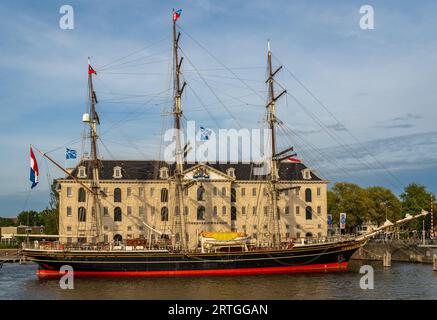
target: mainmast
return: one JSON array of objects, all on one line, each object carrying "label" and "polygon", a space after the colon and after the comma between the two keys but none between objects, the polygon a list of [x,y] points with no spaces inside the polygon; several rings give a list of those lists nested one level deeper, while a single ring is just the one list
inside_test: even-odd
[{"label": "mainmast", "polygon": [[90,63],[90,59],[88,57],[88,95],[90,106],[90,113],[88,116],[88,118],[84,117],[83,121],[88,123],[90,128],[91,148],[91,158],[92,174],[93,178],[91,184],[91,188],[93,192],[93,209],[94,217],[96,225],[95,233],[97,241],[98,242],[104,241],[101,237],[103,233],[101,229],[102,227],[101,214],[99,196],[100,189],[99,176],[100,161],[98,155],[97,141],[98,137],[97,132],[97,127],[100,123],[99,118],[96,111],[96,105],[97,101],[96,94],[93,88],[93,84],[92,73],[96,74]]},{"label": "mainmast", "polygon": [[182,56],[179,60],[178,51],[178,44],[180,33],[176,31],[176,21],[179,16],[180,15],[173,12],[173,45],[174,67],[174,106],[173,110],[174,122],[174,126],[176,137],[176,150],[175,154],[176,166],[175,172],[176,184],[176,204],[179,208],[178,212],[180,221],[180,237],[182,245],[182,249],[187,249],[186,236],[185,218],[183,210],[183,203],[182,199],[183,193],[183,185],[184,157],[181,142],[181,119],[182,115],[181,102],[181,96],[186,83],[184,82],[181,88],[180,79],[180,69],[183,58]]},{"label": "mainmast", "polygon": [[269,76],[267,80],[269,89],[269,102],[267,106],[268,110],[268,115],[267,119],[271,133],[271,162],[270,166],[271,170],[270,179],[270,185],[271,189],[270,198],[271,203],[273,228],[272,229],[272,243],[274,247],[279,247],[281,243],[279,225],[279,215],[277,202],[279,196],[279,192],[277,188],[278,174],[278,167],[276,153],[276,123],[277,123],[275,102],[286,92],[285,90],[275,97],[274,88],[274,75],[283,67],[279,67],[275,72],[272,68],[272,57],[270,47],[270,41],[268,41],[268,68]]}]

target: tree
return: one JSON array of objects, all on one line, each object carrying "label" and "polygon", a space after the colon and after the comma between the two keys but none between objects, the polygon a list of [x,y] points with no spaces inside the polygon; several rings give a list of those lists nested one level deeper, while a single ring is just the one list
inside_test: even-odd
[{"label": "tree", "polygon": [[54,234],[58,234],[58,211],[55,209],[51,209],[47,208],[42,211],[39,214],[43,222],[44,227],[44,233],[53,235]]},{"label": "tree", "polygon": [[347,213],[347,219],[346,226],[349,231],[353,231],[355,227],[368,220],[371,218],[370,212],[374,206],[366,190],[355,184],[343,182],[335,184],[331,192],[328,193],[328,210],[333,216],[333,223],[338,225],[339,221],[339,216],[341,212]]},{"label": "tree", "polygon": [[[404,192],[400,196],[402,203],[402,209],[403,215],[407,214],[416,215],[421,213],[422,209],[429,211],[430,209],[431,194],[427,191],[425,186],[416,184],[417,183],[412,183],[405,187]],[[417,219],[409,223],[410,228],[417,230],[422,230],[422,219]],[[430,216],[428,215],[425,219],[425,226],[426,230],[429,230],[430,224]]]},{"label": "tree", "polygon": [[402,206],[401,202],[390,190],[383,187],[375,186],[366,189],[368,197],[372,202],[372,208],[370,212],[370,220],[379,224],[383,223],[387,219],[393,222],[400,219],[403,217],[402,210]]},{"label": "tree", "polygon": [[18,225],[35,226],[39,226],[43,224],[43,222],[38,212],[33,210],[29,210],[31,211],[22,211],[17,217]]}]

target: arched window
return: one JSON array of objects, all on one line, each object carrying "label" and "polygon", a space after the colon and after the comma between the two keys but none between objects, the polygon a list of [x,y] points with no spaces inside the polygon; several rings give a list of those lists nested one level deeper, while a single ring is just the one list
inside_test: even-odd
[{"label": "arched window", "polygon": [[231,220],[235,221],[236,219],[237,221],[237,210],[235,206],[232,206],[231,209]]},{"label": "arched window", "polygon": [[122,220],[122,211],[120,207],[116,207],[114,210],[114,221],[119,222],[123,221]]},{"label": "arched window", "polygon": [[166,188],[162,188],[161,191],[161,202],[168,202],[168,189]]},{"label": "arched window", "polygon": [[81,222],[85,222],[86,220],[86,209],[83,207],[79,207],[78,210],[78,221]]},{"label": "arched window", "polygon": [[169,218],[168,209],[167,207],[162,207],[161,210],[161,221],[168,221]]},{"label": "arched window", "polygon": [[114,191],[114,202],[120,202],[122,201],[121,190],[120,188],[115,188]]},{"label": "arched window", "polygon": [[205,199],[205,188],[202,186],[200,186],[197,190],[197,200],[200,201],[204,201]]},{"label": "arched window", "polygon": [[236,190],[235,188],[231,188],[231,202],[236,202]]},{"label": "arched window", "polygon": [[306,206],[306,220],[312,220],[312,213],[313,215],[312,207],[308,206],[307,208]]},{"label": "arched window", "polygon": [[310,232],[309,232],[305,234],[305,238],[306,237],[310,238],[313,237],[313,234]]},{"label": "arched window", "polygon": [[305,191],[305,202],[312,202],[312,192],[310,188],[307,188]]},{"label": "arched window", "polygon": [[86,202],[86,194],[85,189],[81,187],[80,189],[79,187],[78,194],[78,202]]},{"label": "arched window", "polygon": [[205,207],[203,206],[199,206],[197,209],[197,220],[205,220]]}]

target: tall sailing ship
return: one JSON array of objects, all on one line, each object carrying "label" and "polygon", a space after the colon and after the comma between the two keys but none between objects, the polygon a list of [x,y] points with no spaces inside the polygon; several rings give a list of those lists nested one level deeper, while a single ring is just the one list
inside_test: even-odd
[{"label": "tall sailing ship", "polygon": [[[298,230],[296,218],[279,209],[279,203],[285,196],[290,201],[312,202],[311,188],[305,188],[305,200],[296,200],[302,185],[317,185],[317,194],[326,193],[326,183],[300,161],[286,162],[281,161],[294,156],[292,146],[278,153],[276,138],[276,102],[286,91],[275,94],[275,75],[281,69],[273,70],[270,43],[267,51],[268,83],[267,123],[270,133],[270,145],[269,174],[254,177],[254,163],[220,163],[188,162],[186,158],[189,146],[183,143],[180,135],[182,112],[181,98],[186,84],[180,80],[182,58],[179,54],[179,37],[176,22],[181,12],[173,12],[173,51],[174,103],[172,113],[175,132],[175,162],[169,165],[163,161],[111,161],[99,159],[98,150],[98,126],[100,122],[96,109],[97,100],[93,85],[94,70],[88,62],[89,111],[83,115],[83,120],[89,127],[91,157],[82,160],[74,170],[68,171],[46,154],[39,152],[67,175],[57,181],[60,195],[60,237],[58,243],[29,243],[22,251],[26,258],[37,263],[39,275],[58,276],[63,265],[70,265],[76,275],[123,275],[146,276],[185,275],[238,275],[304,272],[321,272],[346,270],[351,256],[372,236],[394,225],[390,223],[359,237],[327,237],[326,215],[317,216],[309,206],[305,207],[305,219],[323,219],[317,223],[322,232],[301,234],[287,232],[291,225]],[[242,192],[247,189],[255,200],[252,213],[243,205],[248,202]],[[250,229],[259,231],[249,234],[247,225],[238,224],[236,220],[249,216]],[[423,212],[415,216],[408,216],[394,224],[400,224],[427,214]],[[220,205],[212,201],[206,203],[206,192],[221,200]],[[132,207],[122,202],[145,204],[138,207],[138,214],[132,214]],[[132,237],[132,225],[142,231],[139,238]],[[72,208],[77,208],[77,218],[72,213]],[[237,198],[236,192],[238,183],[241,191]],[[77,231],[74,237],[72,227]],[[161,207],[155,215],[156,207]]]}]

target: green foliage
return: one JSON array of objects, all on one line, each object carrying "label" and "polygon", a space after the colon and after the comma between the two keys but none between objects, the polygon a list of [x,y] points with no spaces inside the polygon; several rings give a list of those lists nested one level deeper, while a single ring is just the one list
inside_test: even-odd
[{"label": "green foliage", "polygon": [[18,225],[37,226],[43,225],[43,221],[41,218],[40,214],[36,211],[31,210],[29,211],[23,211],[17,216],[18,224]]},{"label": "green foliage", "polygon": [[[412,215],[416,215],[420,213],[422,209],[429,210],[430,206],[430,193],[426,191],[426,187],[415,184],[408,185],[400,196],[400,199],[389,190],[383,187],[375,186],[364,188],[352,183],[341,182],[335,184],[331,191],[328,191],[328,212],[332,214],[334,225],[339,225],[339,216],[341,212],[347,212],[347,227],[349,231],[353,231],[355,227],[364,222],[369,221],[380,225],[387,219],[393,222],[402,218],[408,213]],[[421,231],[422,227],[422,219],[412,221],[410,227]],[[428,222],[426,227],[428,230],[430,223],[428,217]]]},{"label": "green foliage", "polygon": [[[425,186],[416,184],[417,183],[410,183],[404,190],[400,197],[402,201],[402,210],[403,214],[416,214],[420,213],[422,209],[430,212],[431,202],[431,193],[427,191]],[[422,230],[422,219],[416,220],[409,223],[410,228],[418,230]],[[430,226],[430,214],[425,219],[425,228],[428,230]]]},{"label": "green foliage", "polygon": [[0,216],[0,227],[3,227],[16,226],[16,225],[12,219],[8,218],[1,218]]}]

